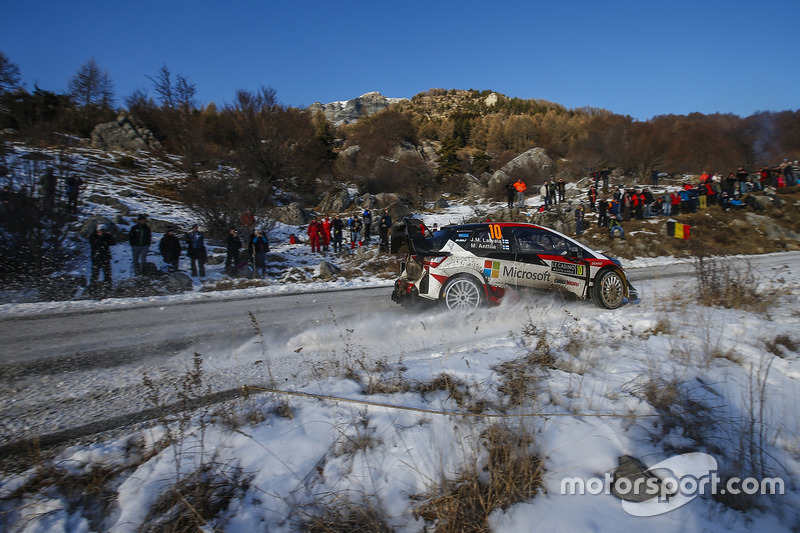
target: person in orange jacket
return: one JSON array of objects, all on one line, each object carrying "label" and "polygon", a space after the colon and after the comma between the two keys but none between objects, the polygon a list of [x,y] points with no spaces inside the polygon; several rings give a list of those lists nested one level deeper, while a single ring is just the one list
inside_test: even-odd
[{"label": "person in orange jacket", "polygon": [[517,201],[518,207],[524,207],[524,201],[525,191],[527,188],[526,184],[519,178],[514,184],[514,188],[517,192]]}]

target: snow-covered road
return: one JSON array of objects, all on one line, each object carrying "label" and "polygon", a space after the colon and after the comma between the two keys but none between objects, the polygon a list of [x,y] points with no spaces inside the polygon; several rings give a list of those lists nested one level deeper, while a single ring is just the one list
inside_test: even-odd
[{"label": "snow-covered road", "polygon": [[[212,393],[230,396],[244,384],[267,384],[271,378],[285,389],[326,372],[326,367],[353,363],[354,357],[366,360],[430,357],[430,347],[435,344],[455,352],[476,341],[505,333],[500,311],[494,323],[478,325],[465,336],[464,324],[440,312],[411,313],[389,302],[389,287],[233,299],[225,296],[201,301],[140,302],[110,309],[100,307],[69,311],[55,306],[53,312],[0,316],[0,338],[4,339],[0,365],[0,408],[4,414],[0,451],[12,452],[18,443],[37,437],[44,445],[55,444],[152,417],[142,383],[145,374],[155,381],[169,401],[177,398],[177,379],[189,368],[195,352],[203,357],[204,378]],[[695,275],[691,264],[677,263],[631,269],[631,279],[642,295],[642,305],[647,305],[648,285],[669,279],[672,284]],[[785,264],[800,265],[800,252],[749,257],[755,271],[772,278]],[[597,311],[589,302],[560,303],[549,297],[543,307],[562,313],[593,313]],[[410,325],[428,330],[428,334],[405,334]],[[622,314],[635,307],[619,309]]]}]

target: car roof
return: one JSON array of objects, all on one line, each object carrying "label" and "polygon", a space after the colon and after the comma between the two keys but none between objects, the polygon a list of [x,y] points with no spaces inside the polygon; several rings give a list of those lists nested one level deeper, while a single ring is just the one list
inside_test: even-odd
[{"label": "car roof", "polygon": [[453,229],[462,230],[484,228],[489,225],[496,225],[504,227],[521,227],[543,229],[543,230],[552,231],[550,228],[528,223],[510,222],[482,222],[480,223],[473,223],[443,226],[441,229]]}]

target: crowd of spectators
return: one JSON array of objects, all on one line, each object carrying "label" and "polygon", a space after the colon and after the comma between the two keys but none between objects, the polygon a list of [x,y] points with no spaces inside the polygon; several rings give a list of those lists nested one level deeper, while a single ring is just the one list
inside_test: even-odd
[{"label": "crowd of spectators", "polygon": [[[585,199],[581,204],[586,206],[587,212],[598,212],[598,226],[610,229],[611,236],[616,232],[624,235],[619,224],[633,219],[640,220],[661,216],[672,216],[689,213],[695,213],[710,206],[718,206],[725,211],[750,207],[756,210],[764,209],[755,199],[753,194],[770,187],[777,189],[794,186],[800,182],[800,167],[797,160],[793,162],[785,159],[781,164],[774,167],[762,167],[756,172],[749,172],[741,166],[736,171],[727,174],[703,172],[697,180],[688,180],[678,187],[658,187],[660,174],[654,168],[651,173],[652,187],[629,187],[604,185],[602,189],[598,188],[598,178],[594,175]],[[578,228],[578,217],[583,227],[583,213],[576,213],[576,231]],[[549,199],[544,199],[543,210],[551,205]]]}]

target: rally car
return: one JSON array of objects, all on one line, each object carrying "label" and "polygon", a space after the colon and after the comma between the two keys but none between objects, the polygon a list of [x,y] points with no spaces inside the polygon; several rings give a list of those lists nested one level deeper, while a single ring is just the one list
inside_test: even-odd
[{"label": "rally car", "polygon": [[420,219],[408,218],[392,227],[390,247],[393,254],[407,254],[400,268],[400,277],[396,280],[392,300],[405,306],[422,300],[441,302],[451,311],[470,311],[487,304],[498,304],[507,290],[522,289],[560,290],[571,293],[582,299],[590,298],[600,307],[612,309],[639,298],[637,292],[630,283],[619,261],[601,254],[554,230],[532,224],[501,222],[491,222],[446,226],[432,233]]}]

